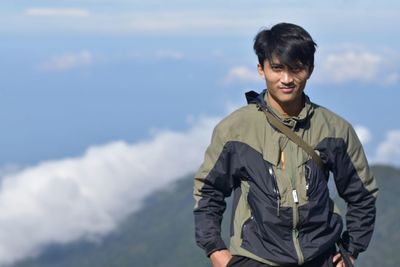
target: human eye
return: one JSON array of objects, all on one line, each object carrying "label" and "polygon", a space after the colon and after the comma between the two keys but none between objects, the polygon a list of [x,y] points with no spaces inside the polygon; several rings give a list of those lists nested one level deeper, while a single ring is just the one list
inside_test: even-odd
[{"label": "human eye", "polygon": [[294,67],[296,68],[292,68],[291,71],[292,72],[297,74],[298,73],[302,71],[302,69],[298,67]]},{"label": "human eye", "polygon": [[290,68],[290,71],[295,74],[298,74],[305,70],[305,67],[303,66],[297,66]]},{"label": "human eye", "polygon": [[278,72],[283,70],[283,66],[280,64],[271,64],[271,69],[276,72]]}]

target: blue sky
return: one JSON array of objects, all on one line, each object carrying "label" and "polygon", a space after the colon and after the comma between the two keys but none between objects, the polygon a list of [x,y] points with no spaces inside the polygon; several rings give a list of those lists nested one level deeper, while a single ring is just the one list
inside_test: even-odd
[{"label": "blue sky", "polygon": [[0,30],[1,34],[0,53],[1,87],[0,114],[4,127],[1,141],[0,164],[30,165],[49,159],[78,155],[91,145],[117,140],[134,141],[148,137],[150,130],[156,128],[185,129],[187,115],[224,115],[227,103],[244,104],[242,93],[249,89],[260,90],[264,85],[248,76],[239,76],[229,82],[223,82],[232,69],[239,67],[248,72],[255,72],[256,59],[251,49],[253,37],[260,28],[284,21],[297,23],[305,27],[318,43],[316,70],[307,90],[313,100],[339,113],[356,125],[367,127],[373,138],[365,146],[371,157],[388,131],[400,128],[394,110],[399,94],[397,88],[399,84],[399,4],[395,1],[333,1],[327,3],[312,1],[235,1],[228,6],[222,1],[106,1],[17,1],[1,4]]},{"label": "blue sky", "polygon": [[260,28],[284,21],[298,24],[306,28],[318,43],[315,71],[305,90],[312,100],[338,113],[354,125],[363,143],[370,162],[400,165],[400,121],[398,117],[400,74],[400,3],[396,1],[349,1],[263,0],[219,1],[149,0],[145,1],[109,0],[17,1],[0,2],[0,119],[2,123],[0,145],[0,211],[0,266],[33,255],[49,242],[67,243],[84,238],[100,237],[113,230],[121,219],[138,208],[146,195],[161,188],[175,179],[195,170],[201,161],[214,124],[231,110],[245,104],[243,93],[249,90],[261,91],[265,86],[256,73],[257,60],[252,50],[253,38]]}]

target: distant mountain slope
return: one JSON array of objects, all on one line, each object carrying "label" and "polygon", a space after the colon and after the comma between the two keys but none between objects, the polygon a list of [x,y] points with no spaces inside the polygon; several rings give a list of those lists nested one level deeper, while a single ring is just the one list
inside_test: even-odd
[{"label": "distant mountain slope", "polygon": [[38,258],[16,264],[12,267],[118,267],[131,266],[150,267],[162,267],[192,266],[194,267],[207,266],[207,260],[203,253],[195,246],[192,213],[194,202],[192,195],[193,176],[180,180],[167,191],[156,192],[146,200],[142,210],[134,214],[121,224],[118,231],[104,239],[101,243],[96,245],[80,242],[71,245],[61,246],[52,246],[42,255]]},{"label": "distant mountain slope", "polygon": [[[194,202],[192,196],[192,177],[186,177],[178,182],[167,191],[156,192],[146,200],[146,204],[141,211],[134,214],[121,224],[118,231],[107,237],[100,243],[95,245],[90,243],[78,242],[72,245],[60,246],[50,246],[40,258],[28,260],[14,265],[12,267],[126,267],[138,266],[143,267],[156,267],[202,267],[209,266],[208,260],[200,249],[195,245],[194,236],[192,210]],[[400,259],[400,234],[398,230],[400,203],[400,169],[384,166],[374,166],[373,171],[378,180],[380,191],[378,199],[378,210],[377,227],[370,248],[367,253],[361,255],[358,266],[368,267],[372,266],[389,267],[396,266]],[[227,223],[223,222],[226,230]]]},{"label": "distant mountain slope", "polygon": [[374,166],[373,171],[377,179],[380,191],[378,196],[377,205],[377,214],[376,229],[369,248],[365,255],[360,257],[360,262],[359,266],[363,266],[367,267],[374,266],[390,267],[398,266],[400,261],[400,233],[399,229],[400,215],[400,170],[391,167],[383,166]]}]

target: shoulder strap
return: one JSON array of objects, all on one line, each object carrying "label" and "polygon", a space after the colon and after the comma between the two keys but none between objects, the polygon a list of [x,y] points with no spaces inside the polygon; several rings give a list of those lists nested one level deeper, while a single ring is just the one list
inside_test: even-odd
[{"label": "shoulder strap", "polygon": [[290,128],[285,125],[269,112],[267,111],[265,107],[258,104],[257,103],[258,108],[260,108],[265,114],[267,118],[268,122],[284,134],[291,140],[299,146],[311,156],[311,157],[318,165],[325,174],[327,173],[324,164],[319,156],[310,145],[306,143],[303,139],[293,132]]}]

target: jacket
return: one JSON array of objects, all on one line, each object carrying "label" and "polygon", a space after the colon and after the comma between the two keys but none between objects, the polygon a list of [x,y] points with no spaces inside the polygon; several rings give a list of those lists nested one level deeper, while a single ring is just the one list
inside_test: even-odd
[{"label": "jacket", "polygon": [[[270,265],[277,266],[296,264],[300,265],[313,259],[332,248],[341,236],[345,222],[349,238],[348,250],[351,255],[356,256],[367,248],[373,232],[376,212],[375,205],[378,190],[374,177],[370,171],[362,146],[352,126],[342,118],[327,109],[315,104],[304,94],[305,106],[297,117],[283,118],[265,101],[266,89],[261,94],[253,93],[247,94],[248,105],[236,110],[221,121],[214,129],[211,143],[206,151],[204,161],[195,176],[194,190],[195,206],[194,210],[196,243],[209,255],[216,250],[226,249],[226,245],[221,237],[221,220],[226,207],[225,198],[233,194],[230,234],[230,252],[234,255],[244,256]],[[268,123],[264,113],[257,108],[257,103],[264,105],[278,118],[315,149],[326,167],[332,174],[339,196],[347,202],[347,212],[345,216],[341,215],[329,194],[327,173],[321,170],[308,154]]]}]

